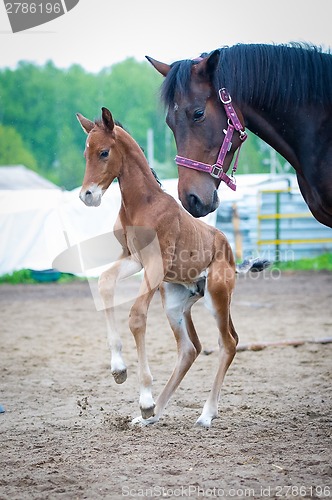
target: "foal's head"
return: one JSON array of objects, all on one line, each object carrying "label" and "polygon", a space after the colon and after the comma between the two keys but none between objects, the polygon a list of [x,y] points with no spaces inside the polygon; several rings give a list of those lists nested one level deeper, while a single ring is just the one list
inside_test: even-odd
[{"label": "foal's head", "polygon": [[119,176],[121,164],[120,152],[116,146],[116,139],[115,124],[111,113],[108,109],[103,107],[102,110],[102,119],[94,123],[78,113],[77,117],[83,129],[88,134],[84,154],[86,161],[86,168],[80,195],[81,200],[88,206],[99,206],[101,202],[101,197],[115,178]]}]

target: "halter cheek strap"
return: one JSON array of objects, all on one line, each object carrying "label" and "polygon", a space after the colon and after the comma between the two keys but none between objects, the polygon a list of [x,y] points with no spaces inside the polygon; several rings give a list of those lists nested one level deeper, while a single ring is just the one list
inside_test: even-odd
[{"label": "halter cheek strap", "polygon": [[[224,129],[225,136],[217,157],[216,163],[212,165],[192,160],[178,155],[174,158],[177,165],[209,173],[213,177],[217,178],[226,183],[232,190],[236,191],[236,184],[234,176],[237,169],[240,150],[243,143],[246,139],[247,135],[233,107],[231,97],[226,88],[219,89],[219,97],[224,107],[228,121],[228,125],[227,130]],[[234,130],[238,132],[240,137],[241,143],[238,149],[232,170],[230,177],[224,172],[223,167],[226,155],[231,149]]]}]

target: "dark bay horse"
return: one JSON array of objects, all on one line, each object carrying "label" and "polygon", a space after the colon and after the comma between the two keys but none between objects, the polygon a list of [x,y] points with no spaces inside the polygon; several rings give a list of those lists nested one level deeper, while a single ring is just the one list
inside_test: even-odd
[{"label": "dark bay horse", "polygon": [[[114,295],[116,282],[132,275],[144,268],[144,275],[139,294],[130,311],[129,327],[134,337],[137,349],[141,416],[137,421],[143,425],[158,421],[167,403],[200,352],[201,345],[191,317],[191,309],[194,303],[204,296],[206,305],[216,319],[220,349],[219,364],[211,390],[197,424],[208,428],[217,415],[219,395],[225,374],[235,355],[238,338],[231,319],[230,306],[236,268],[231,248],[222,232],[189,215],[172,197],[164,192],[156,180],[140,147],[124,129],[114,123],[113,117],[107,108],[102,108],[102,119],[94,123],[78,113],[77,118],[88,135],[85,150],[86,168],[80,197],[87,206],[98,206],[104,193],[114,179],[118,179],[121,195],[121,207],[115,227],[115,234],[121,244],[123,251],[122,257],[109,269],[102,274],[99,281],[99,290],[105,306],[109,343],[111,350],[111,369],[116,383],[124,383],[128,374],[122,355],[121,339],[114,318]],[[145,344],[146,321],[149,305],[155,292],[160,286],[163,304],[178,346],[178,359],[170,378],[155,404],[152,395],[152,376],[149,368]],[[245,271],[256,269],[262,270],[265,266],[254,261],[245,266]]]},{"label": "dark bay horse", "polygon": [[[278,45],[254,44],[240,44],[219,49],[193,60],[182,60],[169,65],[147,57],[150,62],[165,78],[162,87],[162,97],[167,109],[167,122],[175,137],[179,157],[193,160],[203,164],[214,165],[224,136],[225,112],[218,94],[220,89],[226,88],[243,115],[245,126],[275,149],[294,167],[302,194],[314,217],[323,224],[332,227],[332,54],[322,52],[319,48],[300,44]],[[217,190],[221,180],[203,172],[186,169],[182,162],[176,161],[179,165],[179,196],[184,207],[197,218],[216,209],[218,205]]]}]

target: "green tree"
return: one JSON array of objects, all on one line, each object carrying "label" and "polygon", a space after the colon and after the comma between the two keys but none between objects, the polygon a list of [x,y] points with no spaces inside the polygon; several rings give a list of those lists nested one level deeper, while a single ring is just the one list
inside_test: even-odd
[{"label": "green tree", "polygon": [[33,155],[25,145],[23,140],[19,133],[12,127],[0,125],[0,165],[15,165],[22,164],[34,170],[38,169],[37,168],[37,163]]},{"label": "green tree", "polygon": [[[67,69],[58,69],[51,61],[42,66],[20,61],[16,69],[0,69],[0,125],[6,128],[6,133],[3,137],[1,147],[3,151],[13,151],[2,155],[1,163],[22,163],[37,170],[43,176],[68,189],[81,184],[85,165],[82,155],[86,138],[74,115],[79,112],[91,119],[100,116],[102,106],[106,106],[143,148],[147,152],[147,131],[153,129],[154,145],[155,167],[161,178],[177,175],[177,170],[174,161],[176,150],[173,135],[166,125],[159,94],[162,78],[147,62],[137,62],[133,57],[124,61],[106,68],[96,74],[87,72],[80,65],[73,65]],[[249,137],[244,145],[241,153],[239,171],[244,173],[265,172],[269,171],[268,161],[272,156],[269,151],[255,135],[249,133]],[[16,150],[26,149],[27,156],[18,160],[17,154],[11,149],[14,142]],[[12,139],[8,134],[7,127],[12,127],[20,137]]]},{"label": "green tree", "polygon": [[162,78],[156,71],[152,69],[148,63],[144,62],[139,63],[132,58],[129,58],[124,61],[113,66],[109,69],[104,71],[100,74],[102,84],[99,96],[105,102],[100,104],[106,106],[112,111],[115,118],[119,120],[128,130],[145,150],[147,145],[147,132],[149,128],[153,128],[155,143],[155,153],[158,160],[165,161],[165,150],[163,138],[166,125],[163,114],[159,105],[158,93]]},{"label": "green tree", "polygon": [[[85,163],[82,152],[83,152],[83,148],[81,148],[75,144],[74,135],[74,129],[68,124],[62,126],[57,139],[58,145],[57,159],[54,165],[53,175],[56,180],[58,185],[67,189],[72,189],[77,187],[82,184],[85,167]],[[84,133],[81,128],[82,137],[84,142]],[[74,125],[80,128],[77,121]]]}]

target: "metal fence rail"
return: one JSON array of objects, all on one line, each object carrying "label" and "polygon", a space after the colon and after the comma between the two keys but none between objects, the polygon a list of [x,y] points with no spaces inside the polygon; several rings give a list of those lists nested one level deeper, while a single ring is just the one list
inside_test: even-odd
[{"label": "metal fence rail", "polygon": [[321,224],[313,217],[301,195],[294,176],[289,175],[289,179],[282,175],[278,181],[278,176],[274,176],[272,180],[275,185],[263,186],[258,183],[250,186],[241,186],[243,194],[239,198],[240,188],[236,198],[221,199],[221,203],[217,215],[217,227],[225,233],[232,247],[237,259],[257,254],[272,260],[297,260],[304,257],[314,257],[327,252],[332,252],[332,229]]},{"label": "metal fence rail", "polygon": [[[332,244],[332,235],[332,231],[318,223],[314,218],[305,205],[306,211],[289,211],[290,199],[290,195],[292,199],[291,205],[296,209],[298,205],[304,205],[303,200],[298,200],[299,193],[291,188],[286,189],[264,190],[258,192],[257,217],[258,224],[257,239],[257,246],[261,248],[267,245],[274,246],[276,262],[280,260],[283,245],[292,246],[305,245],[309,246],[319,244],[321,245]],[[327,236],[328,230],[331,234],[331,237]],[[274,225],[269,224],[270,220]]]}]

